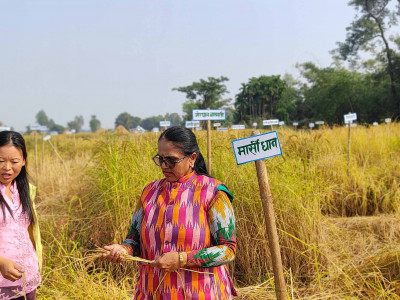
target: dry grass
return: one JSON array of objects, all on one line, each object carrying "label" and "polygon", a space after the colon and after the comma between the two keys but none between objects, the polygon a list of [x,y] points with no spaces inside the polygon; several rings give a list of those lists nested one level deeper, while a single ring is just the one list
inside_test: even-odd
[{"label": "dry grass", "polygon": [[[273,196],[283,261],[289,296],[295,299],[399,299],[399,250],[400,154],[400,126],[392,123],[389,129],[384,126],[369,128],[358,127],[353,130],[350,165],[347,161],[347,128],[338,128],[307,132],[280,129],[278,132],[284,155],[266,161]],[[137,275],[135,263],[112,264],[104,263],[87,264],[86,252],[106,244],[119,242],[125,237],[133,208],[145,184],[163,176],[150,159],[156,152],[156,137],[154,133],[120,136],[107,133],[102,135],[90,134],[54,136],[51,141],[59,155],[45,142],[42,156],[42,142],[37,135],[37,156],[35,165],[34,144],[35,136],[27,136],[31,174],[39,188],[38,205],[44,245],[45,261],[43,272],[43,284],[38,295],[39,299],[131,299]],[[213,176],[225,182],[235,195],[234,206],[237,221],[238,257],[229,267],[240,293],[239,299],[275,299],[270,257],[254,164],[236,166],[231,147],[231,140],[251,135],[249,130],[248,131],[213,132]],[[206,136],[204,132],[196,132],[203,154],[206,148]]]}]

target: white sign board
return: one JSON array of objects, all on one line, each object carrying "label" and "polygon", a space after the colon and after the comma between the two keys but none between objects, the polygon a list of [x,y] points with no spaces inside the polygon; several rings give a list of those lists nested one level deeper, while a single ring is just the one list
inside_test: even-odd
[{"label": "white sign board", "polygon": [[373,125],[374,126],[378,126],[378,122],[373,122],[372,126]]},{"label": "white sign board", "polygon": [[9,131],[12,129],[8,126],[0,126],[0,131]]},{"label": "white sign board", "polygon": [[152,130],[152,132],[158,133],[159,132],[159,128],[158,127],[154,127]]},{"label": "white sign board", "polygon": [[56,131],[50,131],[50,135],[58,135],[58,132]]},{"label": "white sign board", "polygon": [[324,123],[324,121],[316,121],[315,124],[318,125],[323,125]]},{"label": "white sign board", "polygon": [[281,121],[277,124],[280,126],[284,125],[286,123],[283,121]]},{"label": "white sign board", "polygon": [[208,110],[200,109],[193,109],[192,112],[193,116],[192,117],[193,120],[201,121],[206,120],[225,120],[226,116],[226,111],[223,109],[212,109]]},{"label": "white sign board", "polygon": [[43,137],[43,141],[46,141],[50,139],[52,137],[49,135],[45,135],[47,136]]},{"label": "white sign board", "polygon": [[221,125],[221,123],[215,123],[214,122],[213,127],[220,127]]},{"label": "white sign board", "polygon": [[254,127],[257,127],[258,124],[255,122],[251,125]]},{"label": "white sign board", "polygon": [[226,127],[219,127],[218,126],[217,131],[228,131],[228,128]]},{"label": "white sign board", "polygon": [[245,138],[232,141],[232,144],[237,164],[240,165],[246,163],[263,159],[275,156],[282,155],[282,152],[278,137],[277,131],[272,131],[267,133],[253,136]]},{"label": "white sign board", "polygon": [[386,118],[385,121],[386,123],[390,123],[391,122],[391,118]]},{"label": "white sign board", "polygon": [[167,127],[171,126],[171,122],[169,121],[160,121],[160,127]]},{"label": "white sign board", "polygon": [[293,126],[298,126],[298,122],[293,122]]},{"label": "white sign board", "polygon": [[312,128],[316,127],[315,126],[315,124],[313,123],[309,123],[309,127]]},{"label": "white sign board", "polygon": [[355,113],[349,113],[351,114],[344,115],[344,120],[345,124],[346,124],[352,121],[357,120],[357,114]]},{"label": "white sign board", "polygon": [[278,125],[279,123],[279,119],[272,119],[268,120],[263,120],[263,124],[264,126],[273,125]]},{"label": "white sign board", "polygon": [[240,130],[245,129],[245,125],[237,124],[238,125],[233,125],[232,124],[231,129],[236,130]]},{"label": "white sign board", "polygon": [[41,127],[41,125],[34,124],[36,125],[30,125],[29,128],[31,131],[36,131],[41,130],[42,125]]},{"label": "white sign board", "polygon": [[188,128],[195,128],[200,127],[200,121],[185,121],[185,127]]}]

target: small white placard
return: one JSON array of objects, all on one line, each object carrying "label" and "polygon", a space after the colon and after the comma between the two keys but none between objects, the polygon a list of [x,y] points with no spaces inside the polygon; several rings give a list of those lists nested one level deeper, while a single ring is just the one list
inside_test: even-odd
[{"label": "small white placard", "polygon": [[219,127],[218,126],[217,131],[228,131],[228,128],[226,127]]},{"label": "small white placard", "polygon": [[232,144],[236,160],[238,165],[275,156],[282,155],[282,152],[278,137],[277,131],[273,131],[267,133],[249,137],[232,141]]},{"label": "small white placard", "polygon": [[293,122],[293,126],[298,126],[298,122]]},{"label": "small white placard", "polygon": [[208,110],[200,109],[193,109],[192,112],[192,119],[195,120],[201,121],[204,120],[225,120],[226,116],[226,111],[223,109],[212,109]]},{"label": "small white placard", "polygon": [[158,133],[159,132],[159,128],[158,127],[154,127],[152,130],[152,132]]},{"label": "small white placard", "polygon": [[280,121],[278,124],[280,126],[282,126],[286,123],[284,121]]},{"label": "small white placard", "polygon": [[385,123],[390,123],[391,122],[391,118],[386,118],[385,121]]},{"label": "small white placard", "polygon": [[344,115],[344,121],[346,124],[352,121],[357,120],[357,114],[355,113],[350,113],[346,115]]},{"label": "small white placard", "polygon": [[374,126],[378,126],[378,122],[373,122],[372,126],[373,125]]},{"label": "small white placard", "polygon": [[312,128],[316,127],[315,126],[315,124],[313,123],[309,123],[309,127]]},{"label": "small white placard", "polygon": [[34,124],[36,125],[30,125],[29,127],[31,131],[36,131],[41,130],[42,125],[41,127],[41,125]]},{"label": "small white placard", "polygon": [[167,127],[171,126],[171,122],[169,121],[160,121],[160,127]]},{"label": "small white placard", "polygon": [[214,122],[213,127],[220,127],[221,125],[221,123],[215,123]]},{"label": "small white placard", "polygon": [[279,119],[271,119],[269,120],[263,120],[263,126],[274,125],[278,125],[279,123]]},{"label": "small white placard", "polygon": [[323,125],[324,123],[324,121],[316,121],[315,124],[318,125]]},{"label": "small white placard", "polygon": [[240,130],[245,129],[245,125],[239,124],[235,125],[233,125],[232,124],[231,129],[236,130]]},{"label": "small white placard", "polygon": [[200,126],[200,121],[185,121],[185,127],[188,128],[196,128]]},{"label": "small white placard", "polygon": [[45,135],[47,136],[43,137],[43,141],[46,141],[50,139],[52,137],[49,135]]},{"label": "small white placard", "polygon": [[258,124],[255,122],[251,125],[254,127],[257,127]]}]

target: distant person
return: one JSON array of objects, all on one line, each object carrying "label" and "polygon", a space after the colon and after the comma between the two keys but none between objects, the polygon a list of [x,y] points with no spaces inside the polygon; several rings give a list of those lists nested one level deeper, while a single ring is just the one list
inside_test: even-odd
[{"label": "distant person", "polygon": [[36,192],[36,188],[29,183],[26,170],[27,158],[26,146],[23,138],[19,133],[11,131],[2,131],[0,134],[0,273],[0,300],[16,299],[21,300],[23,299],[32,300],[36,298],[36,290],[41,281],[40,273],[42,248],[36,212],[34,202]]},{"label": "distant person", "polygon": [[134,211],[128,235],[123,244],[115,244],[103,247],[111,252],[107,255],[103,253],[103,258],[113,262],[122,262],[121,254],[125,253],[152,261],[151,264],[140,263],[138,280],[135,293],[135,299],[202,299],[231,299],[236,293],[226,265],[235,258],[236,248],[236,238],[235,219],[231,203],[233,196],[223,183],[209,176],[195,136],[191,131],[183,127],[177,126],[168,129],[161,134],[158,141],[158,153],[152,159],[161,169],[165,178],[152,182],[146,186]]}]

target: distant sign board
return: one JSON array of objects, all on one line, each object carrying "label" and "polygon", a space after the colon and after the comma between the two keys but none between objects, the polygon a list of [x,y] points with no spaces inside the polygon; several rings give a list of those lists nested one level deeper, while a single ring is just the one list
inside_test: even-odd
[{"label": "distant sign board", "polygon": [[390,123],[391,122],[391,118],[386,118],[385,121],[385,123]]},{"label": "distant sign board", "polygon": [[245,125],[237,124],[238,125],[233,125],[232,124],[231,129],[236,130],[240,130],[245,129]]},{"label": "distant sign board", "polygon": [[282,126],[286,123],[283,121],[279,121],[278,125],[281,126]]},{"label": "distant sign board", "polygon": [[316,121],[315,124],[318,125],[324,125],[324,121]]},{"label": "distant sign board", "polygon": [[196,128],[200,126],[200,121],[185,121],[185,127],[188,128]]},{"label": "distant sign board", "polygon": [[152,132],[158,133],[159,132],[159,128],[158,127],[154,127],[152,130]]},{"label": "distant sign board", "polygon": [[293,122],[293,126],[298,126],[299,123],[297,122]]},{"label": "distant sign board", "polygon": [[279,125],[279,119],[271,119],[269,120],[263,120],[263,124],[264,126],[275,125]]},{"label": "distant sign board", "polygon": [[12,129],[8,126],[0,126],[0,131],[9,131]]},{"label": "distant sign board", "polygon": [[378,126],[378,122],[373,122],[372,126],[373,125],[374,126]]},{"label": "distant sign board", "polygon": [[315,126],[315,124],[313,123],[309,123],[309,127],[312,128],[316,127]]},{"label": "distant sign board", "polygon": [[257,127],[258,124],[255,122],[251,125],[254,127]]},{"label": "distant sign board", "polygon": [[160,127],[167,127],[171,126],[171,122],[169,121],[160,121]]},{"label": "distant sign board", "polygon": [[226,111],[223,109],[212,109],[208,110],[200,109],[193,109],[192,112],[192,120],[202,121],[207,120],[225,120],[226,116]]},{"label": "distant sign board", "polygon": [[213,127],[220,127],[221,125],[221,123],[215,123],[214,122]]},{"label": "distant sign board", "polygon": [[275,156],[282,155],[282,152],[278,137],[277,131],[273,131],[263,134],[249,137],[232,141],[232,144],[237,164],[240,165],[246,163],[263,159]]},{"label": "distant sign board", "polygon": [[346,124],[353,121],[357,120],[357,114],[355,113],[351,113],[344,115],[344,121]]},{"label": "distant sign board", "polygon": [[219,127],[218,126],[217,131],[228,131],[228,128],[226,127]]},{"label": "distant sign board", "polygon": [[45,135],[47,136],[43,137],[43,141],[46,141],[50,139],[52,137],[49,135]]}]

